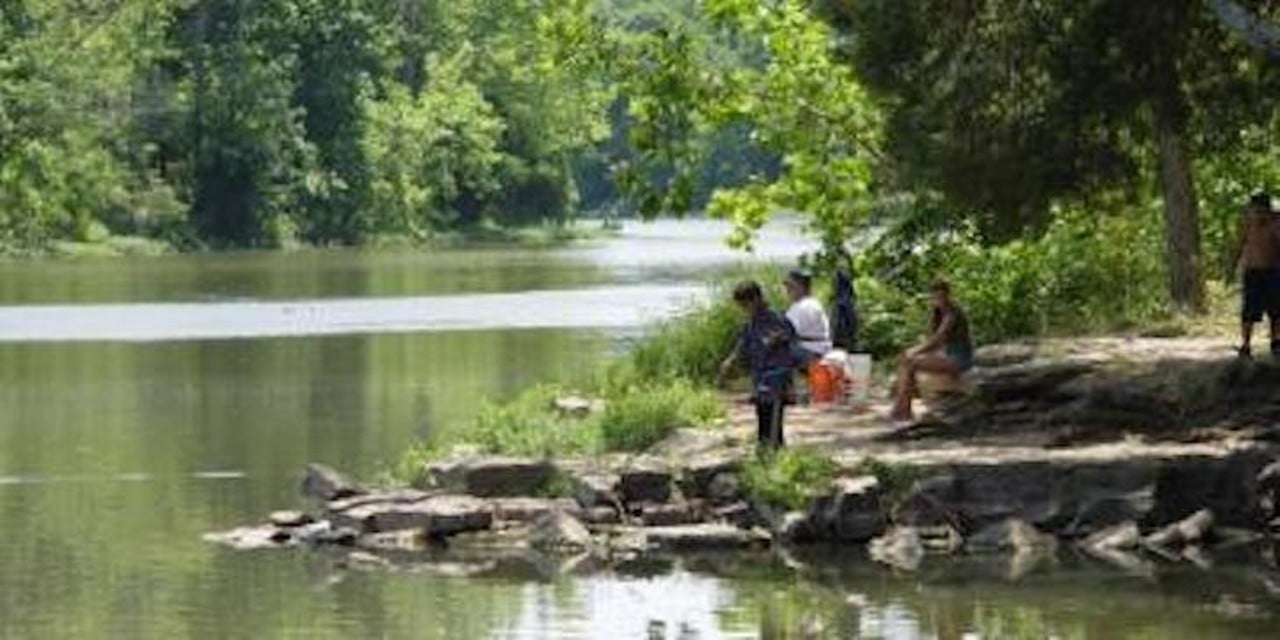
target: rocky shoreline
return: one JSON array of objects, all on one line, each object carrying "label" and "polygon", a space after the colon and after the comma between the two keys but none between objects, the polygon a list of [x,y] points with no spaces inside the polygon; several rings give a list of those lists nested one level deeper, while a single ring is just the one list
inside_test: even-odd
[{"label": "rocky shoreline", "polygon": [[[1215,419],[1213,437],[1206,437],[1207,417],[1183,416],[1163,431],[1156,427],[1159,417],[1132,421],[1133,429],[1090,429],[1086,443],[1065,443],[1061,430],[1046,443],[1044,429],[1089,421],[1094,401],[1114,415],[1188,402],[1184,396],[1167,397],[1145,377],[1171,368],[1159,358],[1136,370],[1133,359],[1023,356],[988,351],[988,364],[965,396],[943,403],[916,430],[891,432],[841,415],[800,417],[793,441],[832,452],[839,466],[828,489],[808,497],[804,509],[789,510],[750,499],[740,473],[752,450],[740,430],[684,431],[642,456],[606,456],[591,460],[539,460],[495,457],[465,457],[426,465],[410,487],[366,489],[324,465],[309,465],[301,482],[310,510],[272,514],[269,523],[206,536],[211,541],[242,549],[306,546],[346,550],[352,563],[392,567],[412,566],[424,554],[463,549],[494,557],[513,552],[577,558],[605,566],[654,554],[731,550],[775,550],[822,544],[865,548],[873,559],[898,569],[915,570],[933,554],[1007,554],[1028,565],[1071,548],[1125,571],[1152,562],[1187,562],[1207,567],[1217,550],[1262,545],[1280,533],[1280,448],[1275,444],[1271,394],[1265,388],[1277,370],[1272,364],[1230,364],[1209,350],[1201,362],[1183,357],[1181,370],[1210,379],[1199,388],[1222,389],[1227,406],[1201,412]],[[1209,390],[1193,399],[1215,407]]]}]

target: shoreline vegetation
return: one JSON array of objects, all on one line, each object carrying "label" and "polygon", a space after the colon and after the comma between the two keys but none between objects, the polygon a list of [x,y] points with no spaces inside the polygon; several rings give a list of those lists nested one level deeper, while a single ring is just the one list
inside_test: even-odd
[{"label": "shoreline vegetation", "polygon": [[[364,239],[361,244],[346,248],[372,251],[410,249],[529,248],[547,248],[611,237],[618,232],[613,222],[595,218],[584,218],[568,222],[513,226],[502,226],[495,224],[482,224],[472,228],[436,232],[420,236],[397,234],[372,235]],[[54,240],[38,248],[0,250],[0,260],[13,261],[25,260],[130,257],[149,257],[165,255],[228,251],[195,245],[182,245],[151,237],[128,235],[104,235],[91,241]],[[266,251],[296,251],[326,248],[321,246],[298,243],[292,243],[281,247],[260,249]]]}]

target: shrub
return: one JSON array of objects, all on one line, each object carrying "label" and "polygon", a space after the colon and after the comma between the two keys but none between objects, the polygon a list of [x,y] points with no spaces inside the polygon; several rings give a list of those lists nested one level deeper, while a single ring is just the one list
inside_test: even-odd
[{"label": "shrub", "polygon": [[810,496],[829,489],[837,468],[836,463],[827,455],[814,449],[800,448],[791,448],[767,453],[750,460],[744,465],[742,477],[747,493],[753,500],[794,509],[802,508]]},{"label": "shrub", "polygon": [[605,449],[613,451],[642,451],[658,443],[679,428],[707,424],[723,413],[723,408],[715,394],[709,391],[696,389],[691,383],[678,379],[672,383],[641,386],[621,394],[610,394],[599,425],[601,440]]},{"label": "shrub", "polygon": [[694,303],[675,316],[653,326],[631,345],[626,358],[636,377],[645,380],[664,380],[682,378],[701,384],[709,384],[715,380],[720,362],[732,347],[736,333],[743,321],[742,313],[731,299],[732,288],[742,280],[753,279],[761,283],[772,307],[782,309],[785,299],[780,285],[785,271],[776,265],[737,270],[719,280],[709,288],[707,298]]}]

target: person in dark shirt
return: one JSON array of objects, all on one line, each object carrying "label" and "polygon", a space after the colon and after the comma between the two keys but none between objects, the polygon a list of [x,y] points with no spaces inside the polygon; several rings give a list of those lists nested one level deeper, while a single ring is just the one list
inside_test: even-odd
[{"label": "person in dark shirt", "polygon": [[796,339],[795,330],[783,315],[768,307],[759,284],[753,281],[747,281],[738,285],[733,292],[733,299],[748,317],[738,335],[734,350],[722,361],[720,371],[722,381],[739,360],[745,364],[751,373],[752,397],[758,420],[758,444],[763,448],[778,448],[784,446],[783,425],[784,406],[791,381],[791,375],[794,362],[792,352]]},{"label": "person in dark shirt", "polygon": [[889,418],[896,422],[909,422],[913,420],[912,401],[917,392],[917,373],[924,372],[948,377],[955,381],[974,366],[974,351],[967,314],[952,300],[950,286],[946,281],[934,281],[930,288],[931,319],[928,338],[921,344],[906,351],[899,362],[898,378],[895,387],[895,402]]}]

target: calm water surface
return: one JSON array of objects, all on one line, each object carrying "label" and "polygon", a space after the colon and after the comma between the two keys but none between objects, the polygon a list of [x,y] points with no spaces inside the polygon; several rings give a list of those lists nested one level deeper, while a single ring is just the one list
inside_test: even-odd
[{"label": "calm water surface", "polygon": [[[318,459],[372,477],[410,443],[466,420],[485,397],[507,397],[531,382],[570,374],[619,348],[620,338],[693,296],[697,281],[739,259],[719,244],[723,227],[689,221],[632,228],[616,239],[555,251],[320,252],[0,263],[0,637],[236,638],[240,637],[355,638],[791,638],[806,630],[821,638],[1152,638],[1275,637],[1279,577],[1257,566],[1229,563],[1210,573],[1184,567],[1125,574],[1070,560],[1013,579],[1003,565],[929,565],[921,575],[895,575],[848,551],[801,557],[755,556],[661,559],[604,573],[529,558],[470,571],[435,570],[404,574],[343,570],[324,553],[239,554],[201,543],[200,534],[258,520],[269,511],[297,504],[295,475],[305,462]],[[784,228],[767,233],[759,257],[789,260],[806,246]]]}]

